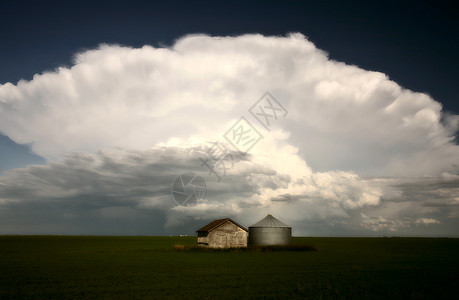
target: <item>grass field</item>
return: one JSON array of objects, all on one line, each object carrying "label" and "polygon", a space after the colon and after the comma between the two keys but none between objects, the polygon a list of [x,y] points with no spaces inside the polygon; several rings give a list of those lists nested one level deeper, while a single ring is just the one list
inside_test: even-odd
[{"label": "grass field", "polygon": [[296,251],[260,252],[192,252],[172,250],[175,244],[191,245],[196,243],[196,237],[126,237],[64,236],[0,236],[0,299],[35,298],[59,299],[70,298],[127,298],[131,299],[148,298],[191,298],[210,299],[243,298],[405,298],[456,298],[459,275],[459,239],[407,238],[294,238],[295,244],[313,244],[319,251],[300,252]]}]

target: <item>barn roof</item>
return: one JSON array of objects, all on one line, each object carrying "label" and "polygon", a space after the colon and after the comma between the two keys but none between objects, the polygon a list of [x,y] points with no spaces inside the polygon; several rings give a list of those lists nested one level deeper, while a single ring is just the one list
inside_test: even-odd
[{"label": "barn roof", "polygon": [[267,215],[267,216],[251,226],[250,227],[291,227],[277,219],[270,214]]},{"label": "barn roof", "polygon": [[227,222],[231,222],[242,229],[246,231],[248,231],[248,229],[247,229],[233,220],[229,218],[223,218],[225,219],[221,219],[215,220],[198,230],[196,231],[199,232],[209,232],[213,230]]}]

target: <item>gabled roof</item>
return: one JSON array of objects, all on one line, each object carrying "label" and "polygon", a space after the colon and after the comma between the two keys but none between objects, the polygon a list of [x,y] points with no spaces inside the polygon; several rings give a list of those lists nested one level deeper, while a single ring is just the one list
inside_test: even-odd
[{"label": "gabled roof", "polygon": [[258,222],[250,226],[251,227],[278,227],[291,227],[277,219],[270,214],[267,215],[267,216]]},{"label": "gabled roof", "polygon": [[198,230],[196,231],[199,232],[209,232],[226,223],[227,222],[231,222],[242,229],[246,231],[248,231],[248,229],[247,229],[233,220],[229,218],[223,218],[225,219],[221,219],[215,220]]}]

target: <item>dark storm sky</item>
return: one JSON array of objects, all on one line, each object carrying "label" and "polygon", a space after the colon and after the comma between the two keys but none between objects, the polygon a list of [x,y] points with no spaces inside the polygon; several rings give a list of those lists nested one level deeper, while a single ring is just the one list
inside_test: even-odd
[{"label": "dark storm sky", "polygon": [[[75,53],[95,48],[101,43],[118,44],[134,47],[149,45],[157,47],[172,45],[176,39],[188,34],[201,33],[212,35],[238,35],[248,33],[285,36],[291,32],[300,32],[309,38],[318,48],[328,52],[331,59],[357,65],[363,69],[383,72],[404,88],[429,94],[443,105],[444,110],[459,115],[458,91],[458,78],[459,60],[457,56],[459,12],[451,2],[417,1],[393,2],[317,1],[172,1],[155,3],[151,1],[0,1],[0,84],[32,79],[34,75],[53,70],[60,66],[71,66]],[[18,188],[19,175],[31,171],[38,182],[45,181],[54,182],[69,170],[78,172],[70,178],[80,178],[79,169],[70,167],[64,162],[15,172],[3,177],[9,188],[4,194],[13,194],[26,202],[11,205],[11,220],[3,220],[4,224],[12,223],[11,232],[35,232],[33,227],[19,227],[14,224],[31,224],[34,215],[39,220],[46,220],[49,214],[61,217],[59,207],[51,205],[47,196],[37,202],[35,192]],[[80,219],[73,212],[97,208],[98,192],[67,201],[64,208],[70,210],[63,217],[84,225],[64,229],[47,222],[40,232],[66,233],[106,233],[113,229],[125,229],[130,234],[145,232],[164,223],[164,214],[146,211],[138,218],[132,211],[130,227],[116,221],[95,225]],[[451,235],[457,223],[455,214],[448,212],[456,207],[449,202],[454,196],[440,194],[435,191],[445,190],[441,182],[432,181],[429,186],[435,186],[432,193],[423,182],[407,183],[405,189],[408,198],[414,199],[438,196],[446,208],[440,215],[416,215],[415,224],[424,235],[443,233]],[[0,177],[4,171],[33,164],[46,164],[45,159],[30,152],[29,145],[19,145],[0,132]],[[375,220],[390,222],[362,210],[360,217],[370,228]],[[101,205],[101,210],[110,217],[117,217],[121,210]],[[437,231],[421,231],[423,225],[436,224],[442,224]],[[132,181],[159,181],[159,179],[133,177]],[[166,179],[164,192],[168,195],[170,178]],[[317,229],[314,234],[330,234]],[[140,170],[139,174],[157,175]],[[395,218],[395,225],[405,224]],[[91,177],[83,175],[83,179],[91,181]],[[344,234],[354,234],[349,228]],[[76,154],[74,160],[83,159]],[[393,211],[400,209],[395,203]],[[123,188],[112,182],[113,187]]]}]

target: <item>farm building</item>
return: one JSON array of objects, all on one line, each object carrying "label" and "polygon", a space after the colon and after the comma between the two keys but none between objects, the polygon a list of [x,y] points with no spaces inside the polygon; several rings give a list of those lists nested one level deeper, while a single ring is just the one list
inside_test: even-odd
[{"label": "farm building", "polygon": [[229,218],[215,220],[198,230],[197,229],[198,237],[198,245],[213,248],[247,247],[247,234],[248,230],[233,220]]},{"label": "farm building", "polygon": [[291,236],[292,228],[276,218],[269,214],[264,218],[258,222],[249,227],[249,244],[254,246],[271,245],[287,245],[291,243]]}]

